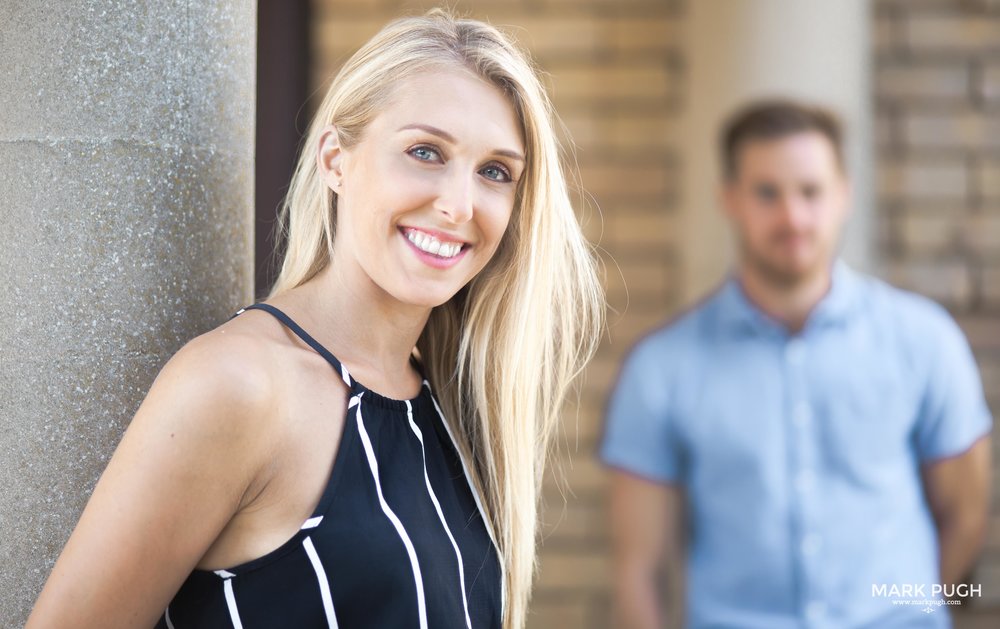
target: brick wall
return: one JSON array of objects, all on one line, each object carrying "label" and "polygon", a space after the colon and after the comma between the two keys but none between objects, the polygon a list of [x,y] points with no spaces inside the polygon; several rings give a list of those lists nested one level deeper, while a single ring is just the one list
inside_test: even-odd
[{"label": "brick wall", "polygon": [[[1000,413],[1000,3],[995,0],[877,0],[874,4],[874,91],[876,99],[877,157],[880,170],[879,201],[880,249],[886,278],[899,285],[930,296],[947,306],[959,321],[973,345],[994,417]],[[987,549],[971,580],[983,583],[984,599],[967,602],[971,609],[1000,608],[1000,464],[994,476],[994,506]],[[995,444],[994,462],[1000,462],[1000,438]]]},{"label": "brick wall", "polygon": [[[593,457],[605,401],[623,354],[637,337],[678,308],[682,235],[676,199],[683,159],[678,126],[684,99],[684,3],[679,0],[465,0],[452,5],[509,30],[532,52],[545,72],[556,106],[576,143],[581,178],[590,196],[579,204],[588,236],[602,247],[610,302],[610,332],[588,372],[578,413],[566,421],[557,457],[568,490],[561,493],[555,478],[546,482],[541,571],[528,627],[597,629],[610,626],[608,542],[605,516],[607,478]],[[1000,409],[1000,17],[988,0],[878,0],[874,3],[878,154],[880,170],[879,245],[887,278],[939,300],[953,310],[974,343],[995,413]],[[424,9],[439,3],[389,0],[315,0],[313,86],[321,89],[340,63],[391,17]],[[994,517],[989,549],[977,575],[992,605],[1000,599],[1000,516]],[[996,622],[981,613],[957,624],[967,628]]]}]

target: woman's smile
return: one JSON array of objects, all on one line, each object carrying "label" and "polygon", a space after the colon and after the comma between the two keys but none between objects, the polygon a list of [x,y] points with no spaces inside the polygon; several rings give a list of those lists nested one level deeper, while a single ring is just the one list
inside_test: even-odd
[{"label": "woman's smile", "polygon": [[400,227],[399,231],[415,254],[424,263],[432,267],[442,269],[449,268],[459,262],[470,248],[470,244],[435,230],[426,230],[410,227]]}]

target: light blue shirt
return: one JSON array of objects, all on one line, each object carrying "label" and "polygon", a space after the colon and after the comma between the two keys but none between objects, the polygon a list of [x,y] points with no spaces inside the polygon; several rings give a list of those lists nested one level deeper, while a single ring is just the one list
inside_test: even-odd
[{"label": "light blue shirt", "polygon": [[[931,301],[854,272],[838,262],[830,291],[813,311],[801,333],[794,335],[750,303],[735,278],[672,324],[645,337],[628,356],[610,401],[600,456],[606,464],[654,481],[680,486],[687,498],[688,534],[686,621],[693,628],[825,629],[951,627],[946,606],[919,602],[941,600],[930,591],[939,580],[937,536],[920,478],[921,464],[962,453],[992,428],[976,365],[963,334],[945,310]],[[925,586],[905,596],[900,586]]]}]

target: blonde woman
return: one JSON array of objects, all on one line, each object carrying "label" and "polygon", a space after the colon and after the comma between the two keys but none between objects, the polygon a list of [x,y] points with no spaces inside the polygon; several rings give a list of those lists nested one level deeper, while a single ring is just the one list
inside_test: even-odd
[{"label": "blonde woman", "polygon": [[281,218],[287,245],[280,276],[267,299],[187,344],[163,368],[120,444],[33,610],[28,627],[434,627],[523,627],[535,562],[536,509],[547,444],[569,385],[595,347],[603,305],[592,258],[568,201],[549,101],[525,57],[504,35],[486,24],[436,11],[391,23],[351,58],[337,75],[310,129]]}]

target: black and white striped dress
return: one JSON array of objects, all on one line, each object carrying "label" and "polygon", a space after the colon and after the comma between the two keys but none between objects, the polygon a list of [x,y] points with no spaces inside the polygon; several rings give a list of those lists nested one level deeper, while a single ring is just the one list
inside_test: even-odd
[{"label": "black and white striped dress", "polygon": [[500,628],[503,603],[503,574],[492,533],[484,518],[480,499],[468,479],[466,467],[426,379],[418,397],[408,400],[388,399],[355,382],[343,365],[327,350],[281,311],[265,303],[248,306],[271,313],[327,360],[350,388],[345,426],[332,471],[315,512],[291,539],[267,555],[225,570],[192,572],[157,623],[157,628],[285,628],[302,629],[338,627],[344,629],[411,628]]}]

